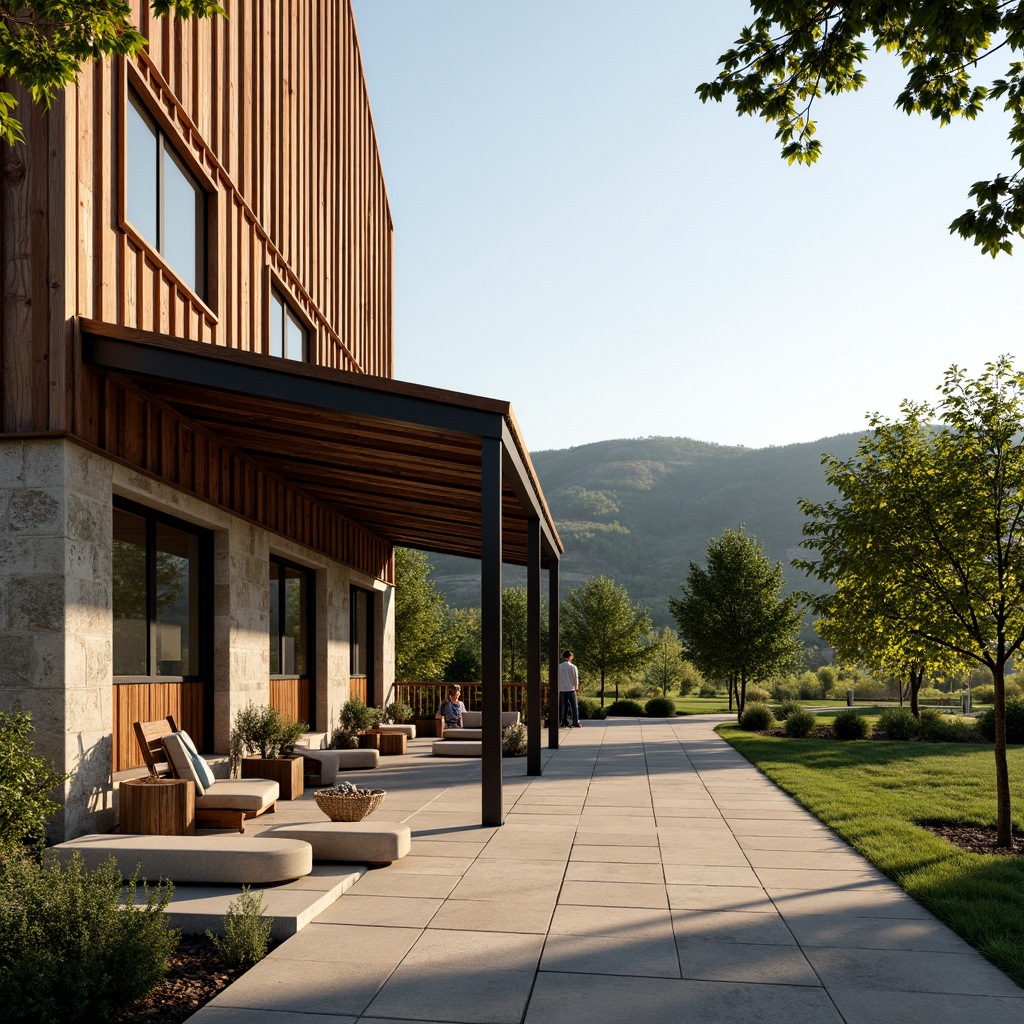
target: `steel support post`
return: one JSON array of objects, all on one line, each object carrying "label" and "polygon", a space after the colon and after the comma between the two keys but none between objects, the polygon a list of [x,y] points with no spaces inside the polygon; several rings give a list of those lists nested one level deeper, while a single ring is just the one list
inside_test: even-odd
[{"label": "steel support post", "polygon": [[529,518],[527,522],[527,616],[528,622],[527,645],[527,729],[528,735],[527,758],[527,776],[541,776],[541,700],[542,696],[541,673],[541,535],[539,518]]},{"label": "steel support post", "polygon": [[503,825],[501,720],[502,688],[502,442],[499,438],[481,437],[481,499],[482,503],[481,538],[482,730],[482,825],[487,826]]},{"label": "steel support post", "polygon": [[549,569],[549,713],[548,719],[549,731],[548,746],[556,750],[559,746],[559,715],[558,668],[560,657],[559,614],[559,563],[557,558],[552,558]]}]

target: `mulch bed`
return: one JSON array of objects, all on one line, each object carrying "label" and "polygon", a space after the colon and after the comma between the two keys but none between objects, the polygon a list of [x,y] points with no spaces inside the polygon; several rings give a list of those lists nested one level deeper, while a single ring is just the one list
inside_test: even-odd
[{"label": "mulch bed", "polygon": [[203,936],[182,936],[176,951],[171,955],[169,969],[165,978],[146,999],[141,1000],[119,1018],[118,1024],[176,1024],[184,1021],[245,972],[245,968],[228,968],[221,963],[211,940]]},{"label": "mulch bed", "polygon": [[919,826],[954,844],[967,852],[989,855],[1005,856],[1024,855],[1024,835],[1013,835],[1013,851],[997,847],[997,831],[995,826],[964,826],[933,824],[922,824]]}]

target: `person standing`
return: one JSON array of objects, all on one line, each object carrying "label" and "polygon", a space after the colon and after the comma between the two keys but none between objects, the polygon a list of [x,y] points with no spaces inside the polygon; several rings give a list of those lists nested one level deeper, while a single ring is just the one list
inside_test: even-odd
[{"label": "person standing", "polygon": [[560,706],[560,727],[568,727],[571,712],[571,727],[580,727],[578,703],[579,676],[577,667],[573,663],[573,651],[565,649],[562,656],[563,660],[559,666],[558,675]]}]

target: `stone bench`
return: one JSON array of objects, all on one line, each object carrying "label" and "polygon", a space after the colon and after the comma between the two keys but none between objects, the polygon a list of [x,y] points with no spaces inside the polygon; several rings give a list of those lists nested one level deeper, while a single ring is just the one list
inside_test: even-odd
[{"label": "stone bench", "polygon": [[482,757],[482,741],[467,739],[444,739],[434,741],[432,745],[432,755],[437,756],[468,757]]},{"label": "stone bench", "polygon": [[141,878],[153,883],[162,878],[181,884],[197,883],[237,885],[246,884],[268,884],[289,881],[308,875],[312,871],[313,852],[310,843],[295,840],[269,839],[229,834],[206,836],[88,835],[59,844],[46,850],[45,858],[67,863],[77,852],[86,868],[92,870],[113,857],[123,877],[130,877],[138,865]]},{"label": "stone bench", "polygon": [[415,738],[417,734],[415,724],[386,724],[377,727],[381,733],[390,734],[399,734],[404,735],[409,739]]},{"label": "stone bench", "polygon": [[323,750],[301,750],[304,758],[320,761],[320,784],[326,786],[333,785],[336,781],[339,770],[365,770],[378,768],[380,755],[378,749],[369,749]]},{"label": "stone bench", "polygon": [[370,866],[381,866],[402,858],[409,853],[411,846],[411,832],[408,826],[393,822],[364,820],[356,822],[338,822],[330,821],[273,826],[264,832],[263,836],[302,841],[311,845],[313,860],[352,863],[364,863]]}]

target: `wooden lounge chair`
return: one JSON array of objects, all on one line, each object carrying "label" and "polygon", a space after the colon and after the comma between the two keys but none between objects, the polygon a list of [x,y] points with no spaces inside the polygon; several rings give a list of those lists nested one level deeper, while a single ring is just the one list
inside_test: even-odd
[{"label": "wooden lounge chair", "polygon": [[153,775],[190,779],[196,785],[195,820],[225,827],[237,828],[240,833],[244,832],[244,820],[261,814],[274,811],[280,790],[278,783],[263,779],[231,779],[210,781],[212,773],[206,765],[206,780],[200,777],[193,766],[188,753],[179,742],[172,742],[171,737],[178,741],[180,734],[171,715],[163,719],[147,722],[135,722],[133,727],[148,767]]}]

